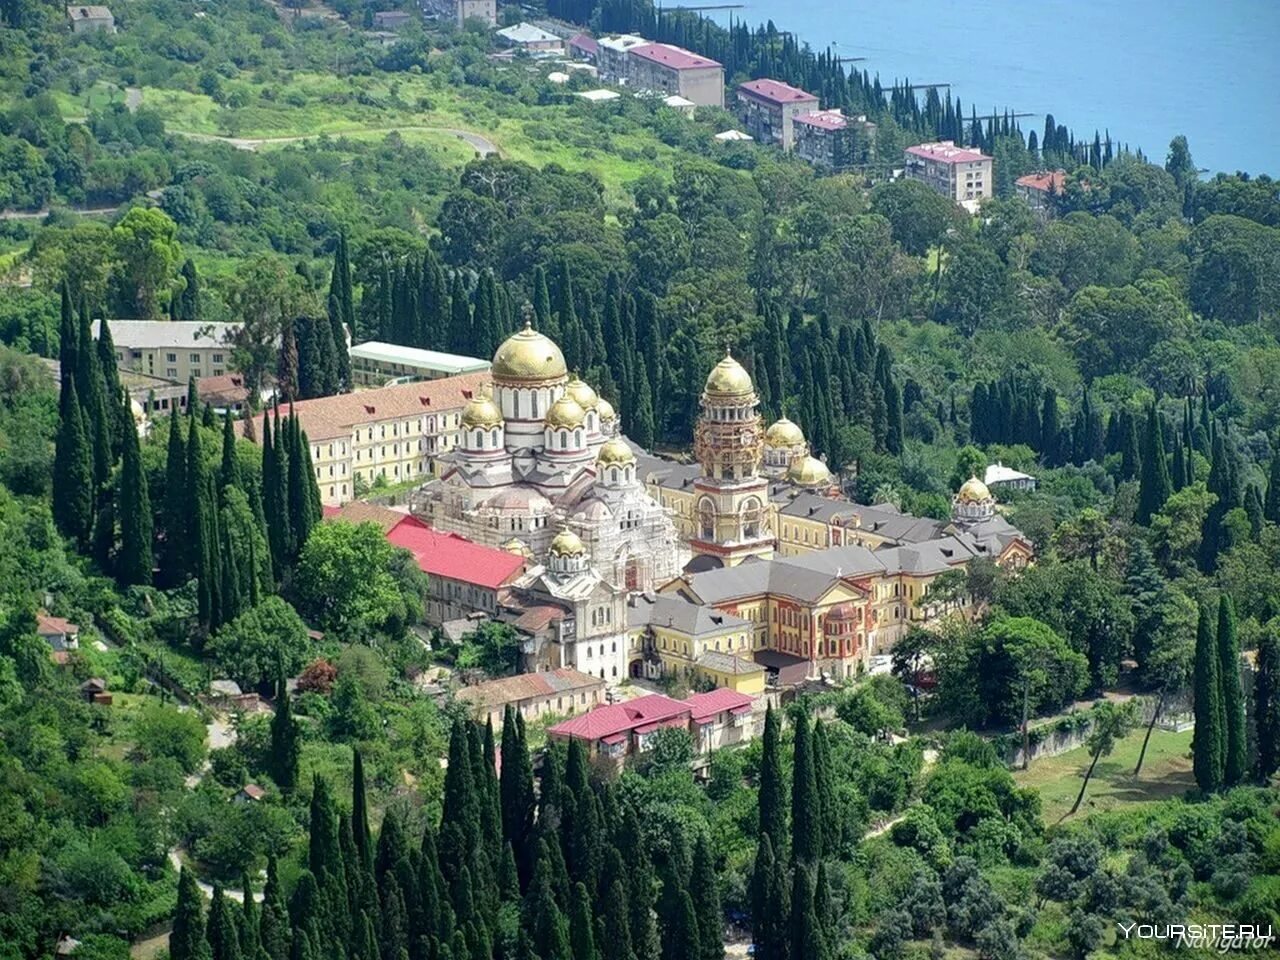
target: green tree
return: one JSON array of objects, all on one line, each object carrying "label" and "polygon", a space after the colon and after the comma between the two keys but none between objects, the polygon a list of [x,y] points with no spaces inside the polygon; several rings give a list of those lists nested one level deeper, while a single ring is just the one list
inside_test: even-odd
[{"label": "green tree", "polygon": [[1247,773],[1248,755],[1244,696],[1241,682],[1240,651],[1235,610],[1230,596],[1224,593],[1219,600],[1217,640],[1222,707],[1225,718],[1225,729],[1223,776],[1224,786],[1233,786],[1241,782]]},{"label": "green tree", "polygon": [[282,791],[289,792],[297,785],[301,748],[301,734],[293,717],[290,697],[282,673],[277,677],[278,703],[270,727],[270,746],[268,758],[268,771]]},{"label": "green tree", "polygon": [[951,229],[960,227],[963,223],[963,215],[953,203],[924,184],[907,177],[880,185],[872,193],[872,208],[874,212],[886,218],[891,225],[894,237],[909,254],[924,256],[930,248],[939,245]]},{"label": "green tree", "polygon": [[219,628],[206,644],[205,653],[214,660],[225,674],[248,689],[273,679],[281,669],[289,677],[300,671],[310,655],[311,643],[306,626],[291,605],[281,598],[272,596],[252,607]]},{"label": "green tree", "polygon": [[203,916],[203,899],[195,877],[189,868],[185,866],[180,871],[173,927],[169,941],[169,954],[172,960],[211,960],[211,953],[206,937]]},{"label": "green tree", "polygon": [[570,940],[573,960],[597,960],[600,956],[597,950],[593,931],[594,923],[590,899],[585,886],[580,882],[574,885],[570,915]]},{"label": "green tree", "polygon": [[1220,661],[1213,621],[1207,607],[1201,604],[1197,634],[1194,683],[1194,702],[1195,730],[1193,740],[1193,769],[1197,784],[1203,791],[1214,791],[1222,786],[1225,770],[1226,736],[1226,720],[1219,677]]},{"label": "green tree", "polygon": [[310,535],[299,557],[294,579],[294,587],[300,604],[321,627],[334,632],[349,642],[370,641],[377,635],[394,629],[394,623],[403,621],[404,603],[390,571],[394,550],[379,527],[372,523],[352,524],[339,521],[320,525]]},{"label": "green tree", "polygon": [[1132,702],[1120,705],[1106,700],[1095,707],[1094,723],[1085,744],[1091,754],[1091,760],[1084,776],[1080,790],[1067,816],[1077,812],[1084,798],[1087,787],[1099,759],[1110,754],[1118,741],[1122,739],[1128,734],[1133,717]]},{"label": "green tree", "polygon": [[117,577],[122,584],[150,585],[152,579],[153,561],[152,545],[153,529],[153,518],[146,473],[142,468],[138,437],[130,415],[130,424],[123,435],[123,462],[116,499],[119,506],[121,537],[121,548],[117,563]]},{"label": "green tree", "polygon": [[801,712],[796,712],[794,719],[794,753],[792,787],[792,802],[794,813],[792,824],[792,857],[795,864],[814,864],[823,854],[823,829],[825,825],[821,819],[813,752],[812,737],[807,717]]},{"label": "green tree", "polygon": [[701,960],[723,960],[725,952],[723,941],[723,919],[719,883],[709,843],[703,834],[699,833],[694,846],[692,868],[689,885],[699,932],[699,948]]},{"label": "green tree", "polygon": [[1148,407],[1146,427],[1143,439],[1145,447],[1142,453],[1137,519],[1140,524],[1149,525],[1153,516],[1161,510],[1173,491],[1162,437],[1164,433],[1154,404]]},{"label": "green tree", "polygon": [[1280,622],[1274,619],[1265,628],[1259,641],[1254,695],[1259,779],[1265,783],[1280,765]]},{"label": "green tree", "polygon": [[55,446],[53,489],[53,516],[60,532],[83,546],[87,541],[93,517],[93,469],[89,441],[74,381],[69,377],[64,377],[59,426]]},{"label": "green tree", "polygon": [[158,292],[171,275],[181,256],[181,249],[177,239],[177,224],[161,209],[138,206],[130,209],[112,230],[113,246],[121,267],[118,279],[128,308],[137,316],[146,319],[155,319],[159,314]]},{"label": "green tree", "polygon": [[760,835],[769,837],[775,855],[781,850],[785,850],[788,837],[788,816],[789,806],[781,754],[781,718],[770,703],[766,709],[759,780],[758,802]]}]

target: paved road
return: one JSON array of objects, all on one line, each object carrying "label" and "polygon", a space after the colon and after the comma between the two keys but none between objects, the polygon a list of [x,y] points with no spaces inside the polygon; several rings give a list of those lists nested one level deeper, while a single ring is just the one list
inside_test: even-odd
[{"label": "paved road", "polygon": [[[329,133],[328,136],[335,138],[345,135],[408,132],[432,132],[448,134],[467,143],[483,156],[500,153],[498,146],[492,141],[480,134],[471,131],[453,128],[411,125],[406,126],[367,128]],[[201,142],[222,142],[244,150],[253,151],[264,145],[294,143],[316,138],[325,134],[316,134],[296,136],[256,138],[233,137],[182,131],[169,131],[177,135]]]},{"label": "paved road", "polygon": [[[43,219],[48,216],[50,212],[49,208],[45,208],[35,211],[14,211],[10,210],[0,211],[0,220],[36,220]],[[61,208],[76,216],[104,216],[112,214],[120,210],[119,206],[96,208]]]}]

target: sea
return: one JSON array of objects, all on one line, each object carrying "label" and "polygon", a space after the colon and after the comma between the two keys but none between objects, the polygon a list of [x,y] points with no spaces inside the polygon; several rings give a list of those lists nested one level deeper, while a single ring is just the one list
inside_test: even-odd
[{"label": "sea", "polygon": [[730,16],[753,25],[771,20],[817,50],[832,44],[841,56],[867,58],[855,65],[879,75],[884,87],[906,77],[913,84],[950,84],[968,117],[972,104],[980,115],[1010,110],[1034,115],[1019,119],[1023,130],[1042,132],[1047,112],[1081,139],[1093,140],[1094,130],[1161,163],[1175,134],[1187,136],[1194,160],[1207,177],[1219,171],[1280,175],[1280,0],[844,0],[748,0],[743,8],[707,14],[724,24]]}]

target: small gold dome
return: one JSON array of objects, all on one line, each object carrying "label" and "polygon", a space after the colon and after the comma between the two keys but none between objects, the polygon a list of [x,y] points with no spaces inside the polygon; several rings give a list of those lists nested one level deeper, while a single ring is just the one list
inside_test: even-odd
[{"label": "small gold dome", "polygon": [[976,503],[992,500],[992,496],[986,484],[975,476],[971,476],[961,487],[955,497],[959,502]]},{"label": "small gold dome", "polygon": [[726,355],[713,369],[706,380],[705,389],[707,394],[719,397],[742,397],[754,392],[754,386],[750,376],[743,366],[726,351]]},{"label": "small gold dome", "polygon": [[596,409],[601,421],[608,422],[616,420],[616,413],[612,404],[604,398],[600,398],[597,405]]},{"label": "small gold dome", "polygon": [[619,465],[635,463],[636,459],[634,453],[626,442],[619,438],[615,437],[606,441],[601,447],[597,455],[597,463],[603,465],[615,464]]},{"label": "small gold dome", "polygon": [[585,546],[577,535],[568,529],[564,529],[559,532],[553,540],[549,549],[551,555],[559,557],[578,557],[586,554]]},{"label": "small gold dome", "polygon": [[526,324],[524,328],[503,342],[495,353],[492,365],[492,374],[496,379],[522,381],[544,381],[565,377],[567,369],[561,350],[553,341]]},{"label": "small gold dome", "polygon": [[787,479],[795,484],[808,487],[825,485],[831,483],[831,474],[826,465],[820,460],[812,456],[796,457],[791,464],[787,472]]},{"label": "small gold dome", "polygon": [[523,541],[518,538],[511,538],[502,545],[502,549],[507,552],[527,558],[532,555],[529,548]]},{"label": "small gold dome", "polygon": [[483,387],[464,407],[461,417],[462,427],[471,428],[477,427],[490,428],[503,425],[504,421],[500,408],[492,398],[488,389]]},{"label": "small gold dome", "polygon": [[566,385],[565,393],[579,404],[585,410],[592,410],[598,407],[600,399],[594,390],[586,383],[576,376]]},{"label": "small gold dome", "polygon": [[770,425],[765,434],[765,444],[776,447],[795,447],[802,446],[805,442],[804,434],[799,426],[784,416]]},{"label": "small gold dome", "polygon": [[573,429],[584,425],[586,416],[585,410],[571,397],[566,394],[560,397],[551,407],[548,411],[545,421],[549,427]]}]

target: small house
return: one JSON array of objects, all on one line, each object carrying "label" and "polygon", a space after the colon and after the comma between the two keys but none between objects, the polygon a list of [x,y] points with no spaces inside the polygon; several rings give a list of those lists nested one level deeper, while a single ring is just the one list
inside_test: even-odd
[{"label": "small house", "polygon": [[985,471],[983,481],[988,488],[995,490],[1017,490],[1034,491],[1037,485],[1037,481],[1035,477],[1011,468],[998,462],[988,466]]},{"label": "small house", "polygon": [[232,802],[239,804],[255,803],[261,801],[265,798],[266,794],[265,790],[259,785],[252,783],[247,783],[232,798]]},{"label": "small house", "polygon": [[107,692],[105,680],[93,676],[80,685],[81,696],[90,704],[101,705],[110,705],[113,697]]},{"label": "small house", "polygon": [[105,6],[91,6],[69,5],[65,9],[73,33],[80,34],[98,31],[115,32],[114,18],[109,8]]},{"label": "small house", "polygon": [[496,34],[500,41],[511,47],[536,55],[559,54],[563,52],[563,42],[560,37],[530,23],[523,22],[497,31]]},{"label": "small house", "polygon": [[401,29],[414,21],[414,14],[406,11],[396,10],[380,11],[373,14],[373,25],[375,29],[393,31]]},{"label": "small house", "polygon": [[79,645],[78,637],[80,630],[79,626],[62,618],[52,616],[41,610],[37,615],[37,634],[50,645],[51,649],[55,651],[68,651],[78,649]]}]

